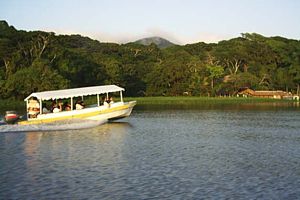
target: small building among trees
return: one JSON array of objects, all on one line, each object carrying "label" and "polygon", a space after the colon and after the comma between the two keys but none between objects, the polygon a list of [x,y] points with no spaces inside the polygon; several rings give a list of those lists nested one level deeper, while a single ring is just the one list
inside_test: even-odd
[{"label": "small building among trees", "polygon": [[237,96],[242,97],[251,97],[266,98],[270,98],[279,99],[288,98],[293,99],[293,96],[291,92],[286,92],[281,90],[271,91],[255,91],[249,88],[240,88],[237,93]]}]

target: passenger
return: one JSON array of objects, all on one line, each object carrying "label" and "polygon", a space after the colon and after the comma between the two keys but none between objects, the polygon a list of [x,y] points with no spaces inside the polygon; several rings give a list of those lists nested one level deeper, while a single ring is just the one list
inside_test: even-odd
[{"label": "passenger", "polygon": [[57,113],[62,111],[62,102],[59,102],[57,105],[56,102],[53,109],[53,113]]},{"label": "passenger", "polygon": [[54,99],[51,104],[50,112],[53,112],[54,108],[57,107],[56,101]]},{"label": "passenger", "polygon": [[67,102],[66,101],[63,105],[63,110],[68,111],[72,110],[71,109],[71,105]]},{"label": "passenger", "polygon": [[104,99],[103,105],[106,107],[110,107],[108,100],[105,98]]},{"label": "passenger", "polygon": [[40,111],[40,105],[37,99],[38,98],[33,97],[33,98],[29,100],[28,105],[28,111],[27,109],[29,117],[30,118],[36,118]]},{"label": "passenger", "polygon": [[45,114],[50,113],[50,112],[47,107],[45,103],[43,103],[42,106],[42,113]]},{"label": "passenger", "polygon": [[76,110],[80,110],[84,108],[84,104],[81,100],[77,100],[76,105],[75,103]]},{"label": "passenger", "polygon": [[114,103],[113,98],[114,97],[110,97],[109,99],[109,103],[112,104]]}]

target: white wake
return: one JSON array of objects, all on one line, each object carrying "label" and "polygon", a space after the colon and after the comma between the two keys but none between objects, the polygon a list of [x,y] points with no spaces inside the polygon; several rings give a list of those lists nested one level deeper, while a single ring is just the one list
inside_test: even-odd
[{"label": "white wake", "polygon": [[92,120],[83,120],[73,119],[71,120],[67,120],[56,122],[43,124],[31,125],[8,125],[3,123],[0,123],[0,133],[15,132],[25,132],[44,131],[55,131],[74,130],[92,128],[100,125],[107,122],[107,120],[98,120],[100,121]]}]

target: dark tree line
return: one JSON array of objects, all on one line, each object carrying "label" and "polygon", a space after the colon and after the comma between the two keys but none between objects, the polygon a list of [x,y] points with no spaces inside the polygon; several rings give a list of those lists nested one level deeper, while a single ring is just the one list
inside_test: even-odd
[{"label": "dark tree line", "polygon": [[174,46],[162,49],[153,44],[146,46],[133,43],[124,44],[104,43],[77,35],[57,35],[53,33],[38,31],[29,32],[16,30],[13,26],[9,26],[6,21],[0,21],[0,98],[5,99],[11,98],[21,99],[33,92],[58,89],[107,84],[115,84],[126,88],[126,95],[133,96],[159,96],[163,95],[174,96],[186,94],[191,95],[233,95],[240,87],[249,87],[253,89],[280,90],[290,91],[299,94],[300,74],[300,41],[277,37],[265,37],[255,33],[251,34],[245,33],[240,37],[214,44],[198,43],[181,46]]}]

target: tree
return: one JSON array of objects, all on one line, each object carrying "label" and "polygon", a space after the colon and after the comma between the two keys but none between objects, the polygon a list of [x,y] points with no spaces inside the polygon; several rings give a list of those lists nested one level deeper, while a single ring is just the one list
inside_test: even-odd
[{"label": "tree", "polygon": [[292,79],[294,84],[296,87],[296,94],[299,95],[300,95],[300,65],[295,65],[297,64],[293,65],[292,65],[289,70],[289,74],[292,74],[290,75],[294,78]]},{"label": "tree", "polygon": [[221,66],[207,66],[208,71],[210,80],[211,80],[211,92],[212,96],[214,92],[214,83],[215,79],[220,78],[224,73],[224,68]]},{"label": "tree", "polygon": [[38,92],[48,90],[54,90],[59,89],[68,88],[70,82],[64,78],[55,71],[51,69],[52,68],[46,64],[49,63],[45,60],[35,60],[31,67],[21,69],[14,74],[9,77],[5,83],[3,89],[6,97],[12,96],[17,99],[22,99],[28,95],[33,92]]},{"label": "tree", "polygon": [[214,50],[213,54],[215,55],[216,59],[220,61],[220,64],[226,68],[230,74],[231,75],[235,75],[239,71],[242,66],[247,65],[247,57],[248,57],[247,53],[246,40],[242,38],[235,38],[237,39],[232,39],[228,41],[221,41],[218,45]]}]

